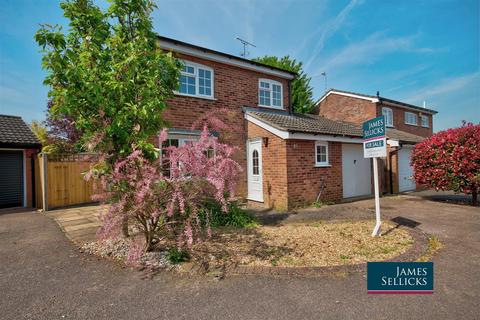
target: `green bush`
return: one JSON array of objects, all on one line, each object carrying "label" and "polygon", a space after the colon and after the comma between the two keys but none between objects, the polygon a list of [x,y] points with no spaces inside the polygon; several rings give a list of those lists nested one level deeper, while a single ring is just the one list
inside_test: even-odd
[{"label": "green bush", "polygon": [[[231,202],[228,207],[228,212],[223,212],[221,205],[217,202],[212,201],[208,203],[206,210],[210,212],[209,218],[210,224],[213,228],[224,227],[245,228],[249,228],[254,227],[258,224],[255,218],[249,213],[238,206],[238,203],[234,202]],[[205,221],[206,217],[205,211],[201,215],[201,219]]]},{"label": "green bush", "polygon": [[189,261],[190,259],[190,257],[188,251],[182,250],[178,250],[177,248],[173,248],[169,250],[167,254],[167,258],[171,264],[178,264]]}]

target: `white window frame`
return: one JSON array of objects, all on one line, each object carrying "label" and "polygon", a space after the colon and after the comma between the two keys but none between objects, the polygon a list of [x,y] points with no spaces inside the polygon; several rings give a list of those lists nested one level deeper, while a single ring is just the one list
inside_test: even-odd
[{"label": "white window frame", "polygon": [[[282,83],[274,80],[262,78],[260,78],[258,82],[258,106],[263,107],[275,109],[282,109],[284,108],[283,104],[283,87]],[[280,86],[280,96],[281,94],[280,101],[280,106],[274,106],[273,103],[273,85],[277,85]],[[268,105],[260,104],[260,90],[270,91],[270,105]],[[270,87],[270,89],[261,88],[260,86],[261,82],[269,83]]]},{"label": "white window frame", "polygon": [[[386,107],[382,107],[382,115],[384,115],[385,117],[385,125],[388,127],[393,127],[393,110],[390,108]],[[389,117],[384,114],[384,112],[390,115],[390,117]]]},{"label": "white window frame", "polygon": [[[421,127],[428,128],[429,128],[429,117],[426,115],[420,115],[420,123]],[[423,122],[424,118],[426,122],[426,124],[425,126]]]},{"label": "white window frame", "polygon": [[[179,73],[186,76],[195,77],[195,94],[183,93],[179,91],[180,88],[174,92],[176,95],[193,97],[209,99],[214,100],[214,72],[213,68],[200,64],[188,61],[182,60],[182,63],[186,66],[193,67],[194,71],[193,75],[192,74],[183,72],[183,70]],[[199,68],[211,72],[211,95],[199,94]]]},{"label": "white window frame", "polygon": [[[329,149],[328,142],[326,141],[316,141],[315,144],[315,153],[314,151],[315,157],[315,167],[328,167],[330,166],[329,161]],[[318,162],[317,159],[318,152],[317,151],[317,146],[325,146],[326,152],[326,161],[324,162]]]},{"label": "white window frame", "polygon": [[[405,112],[405,124],[410,125],[412,125],[417,126],[418,124],[418,115],[414,113],[410,112],[406,111],[408,112]],[[410,122],[408,118],[409,115],[411,115],[415,118],[415,122]]]}]

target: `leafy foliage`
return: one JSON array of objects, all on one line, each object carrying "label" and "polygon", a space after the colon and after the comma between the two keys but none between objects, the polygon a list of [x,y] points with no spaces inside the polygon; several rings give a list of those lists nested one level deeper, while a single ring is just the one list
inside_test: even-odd
[{"label": "leafy foliage", "polygon": [[33,120],[30,126],[33,132],[42,144],[42,152],[53,154],[68,153],[72,152],[77,151],[72,144],[65,140],[52,135],[50,129],[41,122]]},{"label": "leafy foliage", "polygon": [[[112,174],[99,174],[102,185],[102,192],[97,195],[97,199],[111,204],[108,211],[101,215],[102,226],[99,233],[102,238],[110,238],[119,236],[126,221],[133,231],[144,236],[144,250],[150,250],[154,244],[164,239],[175,239],[180,247],[184,245],[191,247],[194,241],[202,238],[203,234],[211,235],[210,224],[212,213],[211,202],[215,201],[219,204],[220,210],[228,211],[230,199],[233,197],[237,174],[241,169],[240,165],[231,158],[236,149],[226,144],[220,143],[217,137],[211,135],[206,125],[199,139],[180,147],[168,147],[160,160],[152,161],[146,159],[138,149],[125,159],[117,161]],[[167,138],[165,129],[159,137],[161,144]],[[168,175],[164,175],[165,163],[169,166]],[[88,176],[97,175],[96,171],[92,170]]]},{"label": "leafy foliage", "polygon": [[291,82],[291,101],[294,111],[298,113],[311,113],[314,107],[313,90],[310,84],[311,78],[306,74],[302,68],[302,62],[299,62],[287,56],[282,57],[284,58],[279,58],[275,56],[264,56],[252,59],[252,60],[272,66],[297,73],[297,77]]},{"label": "leafy foliage", "polygon": [[179,249],[177,248],[172,248],[168,251],[167,256],[168,261],[173,264],[178,264],[189,261],[190,260],[190,256],[188,252],[189,251]]},{"label": "leafy foliage", "polygon": [[50,87],[49,97],[53,100],[49,112],[53,121],[65,120],[74,125],[81,134],[80,141],[90,151],[105,153],[110,165],[120,158],[125,158],[135,150],[141,150],[146,157],[154,158],[157,154],[149,138],[165,125],[161,113],[166,107],[165,100],[172,96],[174,90],[178,85],[180,62],[169,53],[165,55],[157,46],[157,39],[152,26],[151,14],[155,6],[153,0],[112,0],[108,11],[103,11],[90,0],[71,0],[60,3],[66,18],[70,20],[68,32],[64,34],[60,26],[43,24],[34,37],[43,50],[43,67],[48,73],[44,83]]},{"label": "leafy foliage", "polygon": [[[212,201],[206,205],[206,209],[209,213],[209,223],[212,228],[224,227],[243,228],[248,228],[256,226],[258,224],[256,219],[250,214],[246,211],[239,207],[237,203],[234,201],[229,204],[226,212],[222,210],[221,206],[217,201]],[[205,212],[202,212],[200,215],[201,220],[204,221],[206,216]]]},{"label": "leafy foliage", "polygon": [[473,205],[477,205],[477,196],[480,183],[480,124],[475,125],[471,123],[464,122],[462,126],[458,128],[454,128],[439,132],[420,143],[414,149],[412,155],[412,163],[414,170],[414,178],[418,184],[433,188],[437,190],[451,190],[468,194],[472,194],[473,201]]}]

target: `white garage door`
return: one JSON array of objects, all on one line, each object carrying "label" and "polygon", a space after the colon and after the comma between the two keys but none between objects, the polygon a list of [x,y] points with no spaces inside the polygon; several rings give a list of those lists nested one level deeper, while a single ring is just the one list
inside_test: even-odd
[{"label": "white garage door", "polygon": [[369,195],[372,193],[371,182],[371,168],[370,159],[363,158],[363,146],[360,144],[342,144],[342,170],[343,192],[343,197],[345,198]]},{"label": "white garage door", "polygon": [[404,147],[399,150],[398,157],[398,169],[399,191],[402,192],[414,190],[416,189],[416,185],[413,176],[413,169],[410,165],[410,160],[412,148],[410,147]]}]

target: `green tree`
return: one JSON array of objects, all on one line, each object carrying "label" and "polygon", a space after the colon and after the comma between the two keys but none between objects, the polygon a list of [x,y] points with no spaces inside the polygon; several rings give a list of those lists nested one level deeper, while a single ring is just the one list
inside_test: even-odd
[{"label": "green tree", "polygon": [[275,56],[264,56],[252,59],[255,61],[297,73],[297,77],[292,81],[291,88],[291,101],[294,111],[300,113],[309,113],[314,109],[313,90],[310,84],[311,78],[306,74],[302,68],[302,63],[285,55],[282,59]]},{"label": "green tree", "polygon": [[50,87],[49,94],[53,107],[48,110],[52,118],[62,119],[66,117],[72,120],[77,130],[82,133],[81,142],[89,151],[98,152],[105,155],[107,172],[117,159],[125,158],[135,150],[141,150],[146,157],[153,159],[158,154],[150,139],[166,125],[162,117],[162,112],[166,107],[166,100],[171,97],[178,84],[180,62],[169,53],[162,52],[158,47],[157,37],[153,30],[151,14],[155,7],[153,0],[110,0],[109,10],[103,11],[90,0],[68,0],[59,4],[69,22],[69,28],[65,33],[59,25],[42,24],[34,37],[42,49],[43,56],[42,63],[47,73],[44,83]]}]

